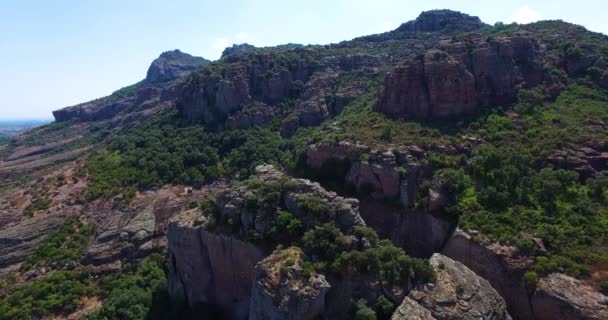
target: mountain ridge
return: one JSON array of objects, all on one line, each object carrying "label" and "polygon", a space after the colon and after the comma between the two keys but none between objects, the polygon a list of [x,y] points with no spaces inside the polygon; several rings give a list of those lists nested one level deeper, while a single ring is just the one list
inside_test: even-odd
[{"label": "mountain ridge", "polygon": [[[245,45],[228,47],[220,59],[212,62],[173,50],[163,53],[151,65],[148,79],[101,99],[55,111],[56,122],[0,143],[0,273],[15,283],[0,287],[0,310],[7,314],[43,316],[84,312],[92,319],[120,319],[126,313],[187,320],[194,315],[233,319],[310,318],[345,319],[363,317],[398,320],[415,316],[439,319],[484,318],[493,319],[604,319],[607,315],[608,231],[608,37],[562,21],[490,26],[467,14],[433,9],[391,31],[327,45],[289,45],[261,48]],[[53,292],[63,276],[76,301],[49,308],[48,300],[73,298]],[[37,308],[21,303],[30,291],[43,287],[51,292],[39,295]],[[79,301],[97,300],[92,312]]]}]

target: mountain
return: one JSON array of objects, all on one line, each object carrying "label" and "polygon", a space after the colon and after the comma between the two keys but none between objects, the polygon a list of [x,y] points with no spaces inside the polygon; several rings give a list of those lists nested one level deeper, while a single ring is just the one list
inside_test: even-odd
[{"label": "mountain", "polygon": [[432,10],[388,32],[328,45],[260,47],[244,44],[227,48],[220,59],[212,62],[177,51],[166,52],[153,62],[145,79],[106,97],[53,112],[56,122],[30,131],[0,144],[0,319],[46,318],[131,319],[202,319],[608,319],[608,143],[608,37],[562,21],[488,26],[478,18],[450,10]]}]

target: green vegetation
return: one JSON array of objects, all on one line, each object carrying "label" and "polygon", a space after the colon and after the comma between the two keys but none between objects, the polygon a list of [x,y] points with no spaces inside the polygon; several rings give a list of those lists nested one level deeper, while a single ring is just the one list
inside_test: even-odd
[{"label": "green vegetation", "polygon": [[378,319],[375,311],[367,305],[367,302],[363,299],[357,301],[354,305],[354,315],[353,319],[356,320],[376,320]]},{"label": "green vegetation", "polygon": [[94,296],[98,293],[90,272],[85,270],[79,271],[68,271],[56,272],[45,278],[37,280],[15,289],[0,300],[0,320],[20,320],[39,319],[43,317],[59,313],[68,314],[75,311],[79,307],[81,297]]},{"label": "green vegetation", "polygon": [[288,147],[278,134],[267,129],[238,130],[219,132],[210,132],[200,125],[175,125],[176,120],[169,114],[135,128],[123,135],[115,136],[111,141],[108,148],[93,156],[87,163],[87,168],[93,183],[87,190],[86,197],[92,199],[123,194],[128,198],[137,189],[143,189],[161,185],[182,183],[198,186],[223,176],[247,178],[256,166],[265,163],[285,165],[290,157],[287,151]]},{"label": "green vegetation", "polygon": [[129,320],[180,319],[189,311],[182,305],[170,303],[168,294],[166,290],[166,274],[164,258],[158,254],[153,254],[147,258],[135,268],[102,279],[99,284],[103,300],[103,306],[91,314],[87,319],[92,320]]},{"label": "green vegetation", "polygon": [[355,274],[378,274],[384,285],[405,285],[411,280],[422,283],[433,281],[434,277],[434,273],[427,261],[410,257],[405,254],[404,250],[395,246],[388,240],[382,240],[377,245],[363,251],[358,251],[354,250],[347,252],[342,252],[333,262],[331,266],[333,271]]},{"label": "green vegetation", "polygon": [[28,216],[33,216],[35,212],[40,211],[47,210],[49,207],[51,203],[48,199],[44,198],[41,198],[37,197],[39,198],[34,198],[30,204],[24,209],[23,213]]},{"label": "green vegetation", "polygon": [[603,294],[608,295],[608,280],[604,280],[599,283],[600,289]]},{"label": "green vegetation", "polygon": [[[159,254],[152,254],[136,266],[127,265],[120,272],[99,278],[93,276],[89,269],[81,269],[52,272],[48,276],[33,281],[22,286],[15,285],[15,281],[3,280],[0,292],[0,320],[22,320],[46,318],[52,318],[59,315],[68,315],[78,310],[82,305],[83,298],[98,299],[103,300],[103,306],[86,317],[90,320],[136,320],[191,319],[195,314],[184,304],[170,301],[166,286],[166,262],[163,256]],[[200,310],[196,315],[206,316],[206,310]]]},{"label": "green vegetation", "polygon": [[20,268],[25,271],[35,268],[39,268],[43,267],[56,269],[60,269],[72,262],[76,262],[80,259],[84,249],[94,231],[94,225],[86,225],[77,220],[77,218],[69,218],[59,230],[50,234],[44,242],[26,261]]}]

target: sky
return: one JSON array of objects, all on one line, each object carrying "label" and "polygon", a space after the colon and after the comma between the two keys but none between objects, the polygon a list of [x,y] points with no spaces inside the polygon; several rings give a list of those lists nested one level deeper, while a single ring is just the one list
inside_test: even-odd
[{"label": "sky", "polygon": [[447,8],[478,16],[485,22],[492,24],[498,21],[525,23],[548,19],[560,19],[582,25],[593,31],[608,34],[608,0],[585,0],[471,1],[445,0],[441,1],[373,0],[318,0],[296,1],[274,0],[171,0],[0,0],[0,119],[52,118],[51,111],[104,96],[122,87],[135,83],[144,78],[149,64],[162,52],[175,49],[214,60],[219,58],[224,48],[233,44],[246,42],[258,46],[268,46],[286,43],[325,44],[395,29],[402,23],[416,18],[421,11]]}]

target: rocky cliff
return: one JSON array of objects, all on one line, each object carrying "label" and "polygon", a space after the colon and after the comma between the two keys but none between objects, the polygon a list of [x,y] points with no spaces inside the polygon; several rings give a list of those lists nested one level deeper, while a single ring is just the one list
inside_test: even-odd
[{"label": "rocky cliff", "polygon": [[[299,220],[306,229],[331,221],[345,232],[352,232],[353,228],[364,224],[358,212],[358,202],[354,199],[345,199],[325,190],[318,184],[307,180],[290,178],[271,166],[259,166],[251,183],[230,188],[218,195],[215,215],[205,214],[198,209],[191,210],[174,218],[169,227],[168,235],[170,263],[169,289],[174,299],[185,298],[190,305],[205,304],[219,307],[229,319],[245,319],[249,312],[254,319],[278,319],[288,314],[295,319],[309,319],[323,311],[323,297],[330,287],[321,275],[303,277],[300,253],[290,251],[272,256],[259,263],[271,250],[263,240],[273,232],[281,208],[288,210]],[[326,210],[311,212],[304,199],[317,198]],[[274,263],[284,263],[288,258],[295,263],[286,267],[289,273],[283,273]],[[280,234],[276,236],[288,239],[294,235]]]},{"label": "rocky cliff", "polygon": [[432,179],[432,171],[428,165],[426,152],[418,146],[410,146],[390,151],[380,152],[365,145],[341,141],[343,142],[318,144],[309,146],[306,155],[307,173],[323,181],[332,180],[334,186],[338,180],[342,183],[342,191],[352,191],[361,201],[361,214],[367,223],[384,236],[388,237],[395,243],[405,248],[407,252],[415,256],[429,256],[441,249],[455,228],[455,222],[441,217],[442,210],[446,206],[445,193],[437,184],[430,191],[430,196],[423,208],[415,208],[416,199],[423,181]]},{"label": "rocky cliff", "polygon": [[227,319],[248,319],[252,285],[255,274],[254,267],[264,256],[261,249],[249,243],[227,236],[206,231],[203,227],[204,219],[200,214],[191,212],[176,217],[169,227],[167,235],[169,246],[169,277],[168,282],[169,292],[176,301],[185,299],[191,306],[204,305],[210,305],[218,308]]},{"label": "rocky cliff", "polygon": [[534,262],[533,258],[526,256],[520,257],[514,254],[515,249],[511,247],[507,247],[496,244],[490,244],[484,245],[474,241],[467,233],[458,230],[454,234],[447,242],[441,253],[454,260],[462,263],[485,279],[487,279],[506,301],[511,315],[518,319],[534,319],[528,297],[528,291],[522,280],[523,274]]}]

